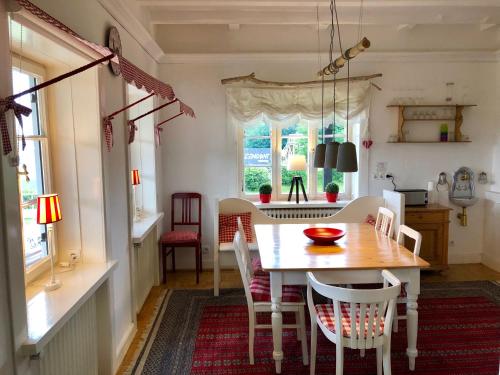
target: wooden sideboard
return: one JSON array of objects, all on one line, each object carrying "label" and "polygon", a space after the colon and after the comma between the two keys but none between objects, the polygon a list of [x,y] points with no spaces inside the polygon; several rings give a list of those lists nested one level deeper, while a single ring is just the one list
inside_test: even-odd
[{"label": "wooden sideboard", "polygon": [[[420,256],[431,264],[430,270],[442,270],[447,268],[448,264],[449,216],[450,208],[436,204],[431,204],[424,206],[407,206],[405,209],[405,224],[421,233],[423,238],[420,252]],[[413,248],[413,243],[405,243],[406,247]]]}]

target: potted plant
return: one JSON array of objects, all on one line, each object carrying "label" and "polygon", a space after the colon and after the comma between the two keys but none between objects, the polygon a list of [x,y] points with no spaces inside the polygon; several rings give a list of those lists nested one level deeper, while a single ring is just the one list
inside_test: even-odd
[{"label": "potted plant", "polygon": [[332,202],[332,203],[337,201],[337,199],[339,191],[339,186],[333,182],[326,184],[326,190],[325,188],[326,193],[326,197],[328,202]]},{"label": "potted plant", "polygon": [[259,191],[260,201],[263,203],[269,203],[271,199],[272,187],[270,184],[263,184],[259,187]]}]

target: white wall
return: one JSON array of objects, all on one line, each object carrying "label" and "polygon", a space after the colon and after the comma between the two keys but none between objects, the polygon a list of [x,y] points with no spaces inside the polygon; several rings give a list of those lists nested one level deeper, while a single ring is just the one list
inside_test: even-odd
[{"label": "white wall", "polygon": [[[370,151],[370,172],[374,171],[377,161],[388,161],[388,170],[394,174],[399,187],[427,188],[427,181],[436,180],[439,172],[446,171],[451,182],[451,174],[462,165],[468,166],[477,172],[484,170],[490,174],[492,170],[491,155],[499,125],[495,110],[498,100],[495,89],[496,62],[457,62],[436,58],[423,59],[419,53],[397,61],[367,59],[351,63],[352,75],[383,73],[383,77],[376,81],[384,90],[375,92],[371,117],[371,132],[375,143]],[[290,81],[312,80],[317,69],[316,59],[279,59],[260,56],[247,59],[230,54],[226,63],[222,57],[210,63],[210,55],[189,58],[190,63],[160,64],[160,77],[174,85],[178,94],[182,97],[188,98],[197,115],[197,120],[181,117],[166,128],[163,135],[164,199],[174,191],[189,190],[202,192],[204,196],[204,216],[203,243],[211,248],[213,202],[215,197],[236,196],[236,148],[233,140],[228,138],[224,89],[220,83],[221,79],[256,72],[257,77],[265,80]],[[457,87],[455,95],[457,102],[462,100],[462,91],[467,93],[467,100],[479,106],[465,111],[463,131],[474,141],[469,144],[453,144],[403,145],[386,143],[390,134],[396,133],[397,110],[385,108],[394,97],[409,96],[422,96],[429,102],[444,102],[445,82],[453,81]],[[469,209],[469,227],[460,227],[456,218],[457,208],[451,214],[449,259],[451,263],[470,262],[479,262],[481,258],[483,231],[483,201]],[[369,178],[369,193],[379,196],[384,188],[393,188],[389,181],[380,181]],[[178,261],[180,267],[193,267],[193,256],[190,252]],[[477,185],[477,195],[484,197],[485,185]],[[204,257],[206,265],[212,262],[212,255]],[[416,134],[418,125],[410,125],[412,134]],[[447,205],[447,196],[443,195],[440,202]],[[165,210],[169,209],[165,199]]]},{"label": "white wall", "polygon": [[[118,366],[121,358],[135,330],[135,317],[133,312],[130,273],[129,269],[131,249],[130,236],[128,150],[125,117],[122,113],[114,119],[114,137],[115,145],[111,153],[103,151],[103,168],[104,172],[106,244],[108,259],[116,259],[119,263],[111,279],[113,308],[113,343],[115,358],[114,367]],[[87,39],[102,45],[106,45],[107,29],[112,25],[117,26],[120,32],[125,57],[152,75],[156,75],[156,63],[144,51],[130,34],[115,22],[114,18],[104,10],[97,0],[75,0],[70,4],[56,0],[33,0],[35,4]],[[12,330],[15,338],[14,350],[17,351],[25,338],[26,319],[23,280],[23,269],[17,201],[17,182],[14,169],[7,167],[7,159],[2,157],[3,168],[2,179],[2,200],[6,205],[4,215],[9,219],[3,228],[9,236],[4,241],[8,248],[9,283],[13,292],[11,310],[14,317]],[[123,79],[111,75],[107,67],[101,67],[99,73],[102,116],[126,105],[125,85]],[[7,23],[3,10],[0,14],[1,46],[0,56],[6,60],[2,65],[2,79],[0,79],[0,91],[2,98],[11,91],[10,80],[8,46],[8,38],[5,34]],[[23,374],[28,373],[22,358],[19,354],[17,365],[18,372]],[[7,336],[2,335],[1,342],[7,340],[10,327],[6,327]],[[7,318],[2,315],[2,333]],[[4,361],[8,366],[9,360],[8,355]],[[3,304],[0,313],[4,312]]]}]

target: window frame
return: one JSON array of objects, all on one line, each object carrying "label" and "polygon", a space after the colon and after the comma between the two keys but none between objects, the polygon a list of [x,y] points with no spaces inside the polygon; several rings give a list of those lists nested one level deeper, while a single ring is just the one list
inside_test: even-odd
[{"label": "window frame", "polygon": [[[38,103],[37,107],[40,131],[41,135],[25,135],[26,141],[39,141],[41,150],[44,193],[46,194],[52,192],[53,184],[53,176],[51,168],[50,137],[47,108],[48,103],[44,89],[36,92]],[[30,282],[50,269],[50,251],[53,250],[54,262],[57,262],[58,256],[56,237],[56,228],[52,225],[47,225],[47,255],[28,266],[26,264],[26,253],[24,241],[24,235],[25,229],[23,223],[22,208],[36,204],[36,200],[32,200],[27,202],[22,202],[21,189],[21,180],[26,177],[23,175],[18,175],[18,190],[21,228],[23,253],[23,263],[26,283]],[[45,67],[41,64],[25,57],[21,57],[12,51],[12,71],[16,70],[20,72],[28,74],[36,79],[38,85],[46,79],[47,75]],[[49,242],[49,238],[54,239],[54,247]],[[17,134],[17,140],[21,140],[21,135]],[[48,235],[50,230],[53,235]]]},{"label": "window frame", "polygon": [[[272,176],[271,183],[273,187],[272,199],[278,201],[287,201],[288,197],[289,191],[281,191],[282,182],[281,169],[281,143],[282,141],[281,128],[275,125],[267,124],[270,128],[270,132],[272,159]],[[314,153],[318,140],[319,128],[308,124],[307,171],[308,182],[306,192],[310,200],[325,200],[325,194],[317,191],[317,175],[318,169],[313,167]],[[238,128],[238,164],[238,189],[240,197],[252,201],[259,201],[259,194],[247,194],[245,191],[244,170],[245,168],[243,159],[244,155],[245,127],[243,126]],[[352,179],[348,174],[344,174],[344,192],[339,194],[339,200],[351,200],[353,187]],[[353,142],[353,132],[349,131],[349,140]],[[345,132],[336,135],[343,135],[345,138]]]}]

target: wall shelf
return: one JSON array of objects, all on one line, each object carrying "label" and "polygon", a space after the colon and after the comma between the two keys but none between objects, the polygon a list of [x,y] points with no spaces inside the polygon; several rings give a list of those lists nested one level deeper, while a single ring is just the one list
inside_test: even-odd
[{"label": "wall shelf", "polygon": [[[474,104],[392,104],[387,106],[389,108],[398,108],[398,140],[395,142],[387,142],[390,143],[460,143],[471,142],[467,140],[463,140],[463,135],[461,131],[461,127],[463,123],[463,112],[464,108],[477,106]],[[403,130],[406,123],[409,122],[435,122],[438,121],[453,121],[454,125],[455,141],[450,142],[430,141],[407,141]],[[455,117],[451,118],[428,118],[424,119],[418,118],[409,118],[405,117],[405,110],[408,108],[426,108],[424,107],[437,108],[455,108]]]}]

